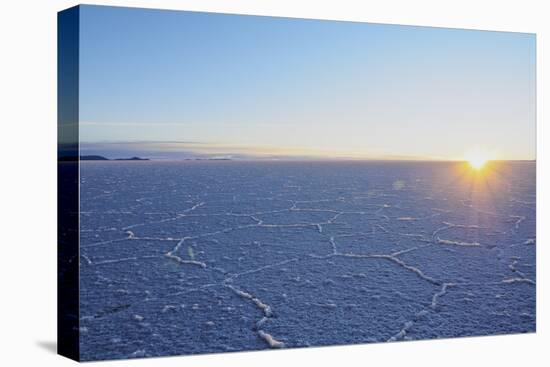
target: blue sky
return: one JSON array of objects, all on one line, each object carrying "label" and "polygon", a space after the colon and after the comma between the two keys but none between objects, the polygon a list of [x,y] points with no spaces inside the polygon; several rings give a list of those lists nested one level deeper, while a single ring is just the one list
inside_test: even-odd
[{"label": "blue sky", "polygon": [[364,158],[459,159],[473,149],[489,152],[495,159],[535,159],[535,35],[527,34],[265,17],[108,7],[84,6],[81,10],[80,91],[80,140],[91,147],[107,146],[123,150],[131,145],[137,150],[164,150],[223,155],[291,155]]}]

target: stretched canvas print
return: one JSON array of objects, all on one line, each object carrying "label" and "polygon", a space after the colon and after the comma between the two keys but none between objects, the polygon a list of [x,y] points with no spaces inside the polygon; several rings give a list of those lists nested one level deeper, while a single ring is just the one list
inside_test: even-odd
[{"label": "stretched canvas print", "polygon": [[59,353],[81,361],[429,339],[534,332],[536,328],[535,34],[484,31],[85,5],[59,12],[59,164]]}]

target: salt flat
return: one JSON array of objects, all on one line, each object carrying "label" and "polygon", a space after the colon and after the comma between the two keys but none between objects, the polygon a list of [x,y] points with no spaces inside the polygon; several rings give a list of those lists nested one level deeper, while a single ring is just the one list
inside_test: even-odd
[{"label": "salt flat", "polygon": [[80,324],[82,360],[87,360],[329,345],[528,332],[535,332],[536,239],[535,234],[535,162],[500,162],[483,174],[469,172],[462,163],[442,162],[193,161],[165,162],[110,162],[81,162]]}]

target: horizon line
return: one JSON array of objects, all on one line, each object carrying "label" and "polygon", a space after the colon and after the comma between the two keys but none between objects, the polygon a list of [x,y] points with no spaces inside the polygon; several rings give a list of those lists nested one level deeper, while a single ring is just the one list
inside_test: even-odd
[{"label": "horizon line", "polygon": [[[181,160],[197,158],[220,158],[256,160],[342,160],[395,161],[467,161],[467,150],[472,147],[465,147],[464,155],[445,156],[437,155],[414,155],[394,153],[364,152],[355,152],[305,147],[289,147],[268,145],[258,146],[243,144],[198,141],[193,139],[185,140],[172,139],[168,140],[100,141],[82,141],[78,143],[80,155],[84,155],[125,156],[141,156],[156,160]],[[536,155],[532,157],[507,157],[502,154],[489,154],[486,161],[536,161]],[[128,147],[134,145],[134,150]]]},{"label": "horizon line", "polygon": [[[300,157],[292,158],[291,156],[281,157],[218,157],[214,156],[210,157],[196,157],[174,158],[159,158],[144,156],[137,156],[131,155],[111,157],[107,157],[107,155],[95,154],[81,154],[78,158],[86,157],[90,157],[94,156],[104,158],[107,160],[122,160],[134,158],[140,158],[137,160],[163,162],[186,161],[250,161],[273,162],[323,162],[330,161],[377,162],[394,162],[441,163],[459,163],[468,162],[468,159],[418,159],[396,158],[361,158],[339,157]],[[532,159],[488,159],[487,162],[536,162],[536,158]],[[76,158],[76,156],[65,156],[72,157]]]}]

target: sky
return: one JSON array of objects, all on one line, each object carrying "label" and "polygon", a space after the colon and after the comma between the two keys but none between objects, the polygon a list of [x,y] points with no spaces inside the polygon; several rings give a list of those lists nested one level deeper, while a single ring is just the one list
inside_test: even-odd
[{"label": "sky", "polygon": [[80,138],[83,151],[98,154],[122,155],[136,153],[153,157],[186,157],[192,155],[239,157],[311,157],[375,159],[460,159],[473,151],[481,151],[495,159],[535,159],[535,81],[535,34],[482,31],[206,13],[92,6],[82,6],[80,17]]}]

